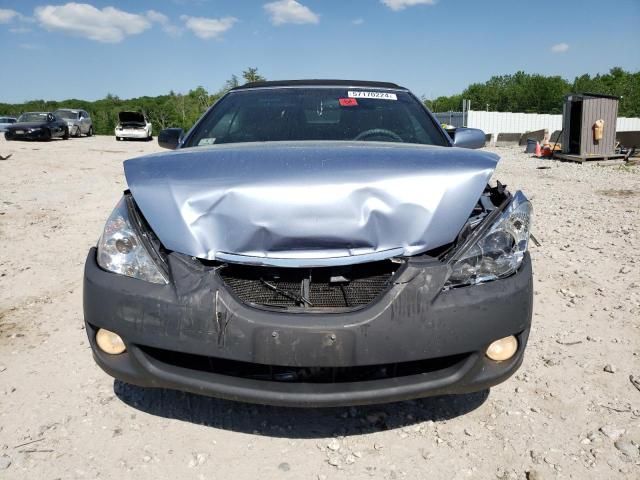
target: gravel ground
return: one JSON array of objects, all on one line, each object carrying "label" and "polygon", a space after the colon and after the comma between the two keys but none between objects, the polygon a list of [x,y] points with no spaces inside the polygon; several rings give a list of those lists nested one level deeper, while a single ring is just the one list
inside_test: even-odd
[{"label": "gravel ground", "polygon": [[533,200],[535,212],[534,234],[542,246],[531,246],[535,280],[534,324],[524,365],[513,378],[488,392],[362,408],[303,410],[246,405],[169,391],[143,389],[113,381],[93,363],[82,323],[82,270],[86,252],[96,241],[104,221],[125,187],[121,163],[126,158],[159,150],[155,142],[117,142],[109,136],[42,143],[0,142],[0,155],[14,154],[0,166],[0,479],[147,478],[242,479],[431,478],[583,479],[640,478],[640,382],[636,388],[629,376],[640,379],[640,257],[639,250],[640,170],[636,167],[581,165],[531,159],[516,148],[493,149],[504,157],[495,176],[512,189],[522,189]]}]

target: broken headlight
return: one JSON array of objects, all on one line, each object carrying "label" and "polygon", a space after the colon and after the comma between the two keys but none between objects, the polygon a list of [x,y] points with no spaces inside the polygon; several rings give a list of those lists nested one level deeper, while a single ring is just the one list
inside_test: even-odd
[{"label": "broken headlight", "polygon": [[444,287],[451,287],[476,284],[502,278],[515,273],[520,266],[527,250],[530,231],[532,212],[532,206],[522,192],[518,191],[504,210],[491,219],[487,218],[488,223],[479,227],[456,252],[450,260],[452,271]]},{"label": "broken headlight", "polygon": [[97,248],[97,262],[100,267],[108,271],[158,284],[168,284],[167,276],[154,260],[149,251],[151,246],[147,239],[142,237],[131,218],[129,201],[125,195],[120,201],[111,214],[106,223]]}]

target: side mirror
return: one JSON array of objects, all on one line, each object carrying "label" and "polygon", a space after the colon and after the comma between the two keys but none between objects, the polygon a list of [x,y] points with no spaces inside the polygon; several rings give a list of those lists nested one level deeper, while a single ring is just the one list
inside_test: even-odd
[{"label": "side mirror", "polygon": [[158,135],[158,142],[159,146],[164,148],[171,149],[176,149],[181,141],[183,134],[183,129],[179,128],[169,128],[160,131]]},{"label": "side mirror", "polygon": [[479,129],[462,127],[456,129],[453,138],[453,146],[461,148],[475,149],[484,147],[485,143],[485,133]]}]

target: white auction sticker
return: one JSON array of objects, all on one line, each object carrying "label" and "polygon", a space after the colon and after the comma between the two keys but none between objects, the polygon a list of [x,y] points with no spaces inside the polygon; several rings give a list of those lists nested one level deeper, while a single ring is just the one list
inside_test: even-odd
[{"label": "white auction sticker", "polygon": [[396,94],[387,92],[371,91],[348,91],[348,97],[353,98],[366,98],[370,99],[391,100],[397,100]]}]

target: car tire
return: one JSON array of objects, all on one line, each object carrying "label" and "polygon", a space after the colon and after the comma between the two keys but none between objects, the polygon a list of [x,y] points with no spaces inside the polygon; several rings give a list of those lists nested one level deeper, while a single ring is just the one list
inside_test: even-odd
[{"label": "car tire", "polygon": [[64,140],[68,140],[70,136],[70,133],[68,127],[66,127],[62,136],[63,141]]},{"label": "car tire", "polygon": [[89,137],[93,136],[93,126],[91,125],[88,131],[87,136]]},{"label": "car tire", "polygon": [[52,139],[52,135],[51,130],[47,129],[45,129],[44,133],[43,138],[45,141],[49,141]]},{"label": "car tire", "polygon": [[9,132],[5,132],[4,136],[6,141],[12,141],[13,139]]},{"label": "car tire", "polygon": [[120,137],[116,136],[116,141],[120,141],[123,139]]},{"label": "car tire", "polygon": [[74,137],[78,138],[81,137],[81,130],[80,126],[76,126],[76,130],[74,136]]}]

